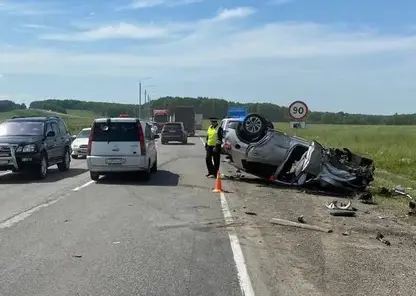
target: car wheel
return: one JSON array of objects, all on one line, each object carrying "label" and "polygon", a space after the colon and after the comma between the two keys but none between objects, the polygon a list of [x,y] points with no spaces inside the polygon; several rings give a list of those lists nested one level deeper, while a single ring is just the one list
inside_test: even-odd
[{"label": "car wheel", "polygon": [[71,157],[74,159],[78,159],[78,155],[72,155]]},{"label": "car wheel", "polygon": [[100,176],[99,173],[94,172],[90,172],[90,176],[91,180],[96,181],[98,181]]},{"label": "car wheel", "polygon": [[70,168],[70,154],[68,150],[69,149],[66,149],[63,157],[63,161],[62,162],[57,164],[58,168],[59,171],[62,172],[68,171]]},{"label": "car wheel", "polygon": [[35,170],[35,177],[38,179],[45,179],[47,176],[48,166],[48,162],[46,153],[42,152],[40,162],[38,166]]},{"label": "car wheel", "polygon": [[267,122],[262,116],[252,113],[254,114],[249,114],[243,121],[241,125],[240,133],[243,133],[242,138],[251,142],[258,140],[262,137],[263,137],[267,128]]},{"label": "car wheel", "polygon": [[143,172],[143,177],[144,181],[149,181],[151,177],[151,168],[150,159],[149,162],[147,170]]},{"label": "car wheel", "polygon": [[155,160],[155,161],[151,169],[152,174],[153,173],[156,173],[158,169],[157,164],[157,156]]}]

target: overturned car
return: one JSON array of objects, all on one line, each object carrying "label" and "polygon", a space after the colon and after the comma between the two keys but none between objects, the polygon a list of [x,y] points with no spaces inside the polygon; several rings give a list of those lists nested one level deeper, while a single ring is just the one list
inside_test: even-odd
[{"label": "overturned car", "polygon": [[309,141],[288,135],[283,132],[273,130],[273,125],[262,116],[257,114],[249,114],[234,127],[228,129],[224,138],[224,150],[231,164],[238,169],[248,173],[283,185],[304,187],[308,186],[327,191],[347,191],[351,193],[364,191],[373,180],[374,166],[372,160],[353,153],[346,148],[340,149],[328,148],[315,141]]}]

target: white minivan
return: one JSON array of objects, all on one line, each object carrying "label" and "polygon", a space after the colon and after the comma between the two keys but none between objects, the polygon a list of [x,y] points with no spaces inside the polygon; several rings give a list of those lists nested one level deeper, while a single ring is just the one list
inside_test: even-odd
[{"label": "white minivan", "polygon": [[159,135],[155,135],[151,130],[151,124],[137,118],[121,117],[119,118],[105,118],[95,119],[92,125],[88,143],[87,156],[87,165],[92,180],[98,180],[101,175],[126,172],[142,172],[145,179],[149,180],[152,173],[157,171],[157,152],[155,143],[155,139],[159,138]]}]

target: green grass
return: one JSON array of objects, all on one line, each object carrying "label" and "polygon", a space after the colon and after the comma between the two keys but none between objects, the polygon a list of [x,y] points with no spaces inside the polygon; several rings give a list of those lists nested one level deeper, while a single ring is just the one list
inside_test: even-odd
[{"label": "green grass", "polygon": [[94,118],[98,116],[97,114],[92,111],[86,110],[66,110],[68,115],[73,116],[89,118]]}]

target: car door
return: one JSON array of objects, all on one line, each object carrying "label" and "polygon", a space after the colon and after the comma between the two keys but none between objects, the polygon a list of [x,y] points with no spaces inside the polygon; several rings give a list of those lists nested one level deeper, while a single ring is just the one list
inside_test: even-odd
[{"label": "car door", "polygon": [[149,155],[149,156],[151,159],[151,163],[153,164],[155,160],[156,156],[156,150],[155,143],[153,135],[151,128],[151,125],[147,123],[145,123],[145,135],[146,147],[146,151],[148,151]]},{"label": "car door", "polygon": [[57,157],[57,151],[55,139],[56,135],[53,137],[47,136],[49,132],[53,131],[52,125],[51,122],[47,122],[46,124],[45,131],[45,141],[44,141],[48,156],[48,161],[50,162],[54,162]]},{"label": "car door", "polygon": [[52,121],[51,123],[52,129],[55,133],[55,147],[56,151],[55,154],[57,159],[63,157],[64,153],[65,146],[64,143],[64,138],[61,134],[57,121]]},{"label": "car door", "polygon": [[64,150],[66,146],[70,147],[71,141],[71,139],[68,131],[65,124],[62,120],[59,120],[58,123],[59,128],[60,132],[60,136],[63,141],[64,148]]}]

